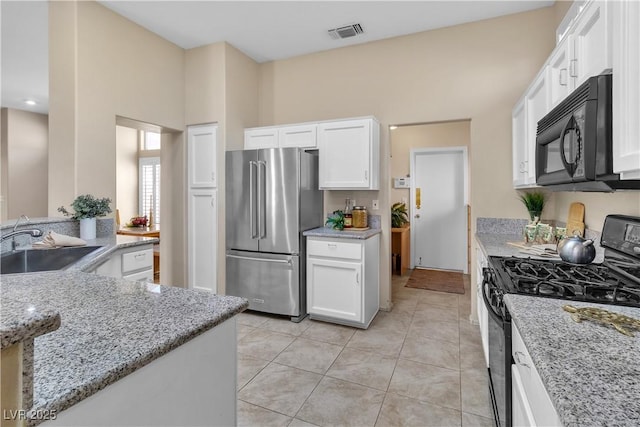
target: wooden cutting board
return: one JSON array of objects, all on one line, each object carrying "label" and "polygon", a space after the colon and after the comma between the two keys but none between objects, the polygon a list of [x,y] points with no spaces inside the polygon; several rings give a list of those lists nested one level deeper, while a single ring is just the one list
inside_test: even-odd
[{"label": "wooden cutting board", "polygon": [[575,222],[579,222],[583,223],[584,221],[585,207],[583,203],[575,202],[570,205],[568,218],[566,223]]},{"label": "wooden cutting board", "polygon": [[577,230],[580,236],[584,236],[584,231],[585,227],[584,222],[585,207],[583,203],[575,202],[570,205],[568,217],[567,222],[567,236],[573,236]]}]

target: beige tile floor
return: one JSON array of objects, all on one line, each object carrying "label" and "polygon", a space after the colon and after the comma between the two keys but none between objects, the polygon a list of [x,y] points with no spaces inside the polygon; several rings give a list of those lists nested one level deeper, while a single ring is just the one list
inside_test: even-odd
[{"label": "beige tile floor", "polygon": [[369,329],[363,330],[307,319],[297,324],[283,318],[253,313],[243,313],[238,316],[238,426],[493,426],[487,386],[487,377],[478,328],[469,322],[470,306],[470,290],[463,295],[450,294],[403,287],[411,272],[402,277],[394,276],[393,285],[394,309],[390,312],[379,312]]}]

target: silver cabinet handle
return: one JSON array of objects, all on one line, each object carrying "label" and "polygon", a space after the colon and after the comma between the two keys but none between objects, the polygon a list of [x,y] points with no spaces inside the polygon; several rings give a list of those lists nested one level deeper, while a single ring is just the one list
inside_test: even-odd
[{"label": "silver cabinet handle", "polygon": [[337,248],[337,244],[333,243],[329,243],[326,245],[330,248]]},{"label": "silver cabinet handle", "polygon": [[[559,84],[562,86],[567,86],[568,82],[567,75],[567,69],[565,68],[561,68],[559,74]],[[564,77],[564,83],[563,80],[563,75]]]},{"label": "silver cabinet handle", "polygon": [[136,254],[135,253],[134,258],[138,259],[141,258],[145,258],[146,256],[146,254],[144,253],[139,253],[141,254]]},{"label": "silver cabinet handle", "polygon": [[215,182],[215,172],[212,172],[211,175],[211,181],[214,182]]},{"label": "silver cabinet handle", "polygon": [[578,77],[577,72],[577,59],[572,59],[570,62],[569,72],[571,77]]},{"label": "silver cabinet handle", "polygon": [[364,172],[364,176],[365,180],[368,180],[368,172],[366,169]]},{"label": "silver cabinet handle", "polygon": [[356,273],[356,284],[360,285],[358,284],[360,284],[359,277],[359,273]]},{"label": "silver cabinet handle", "polygon": [[523,366],[527,368],[531,368],[530,367],[527,363],[525,363],[520,360],[521,356],[523,358],[525,357],[524,353],[520,352],[521,351],[516,351],[514,354],[514,358],[516,362],[517,365],[519,365]]}]

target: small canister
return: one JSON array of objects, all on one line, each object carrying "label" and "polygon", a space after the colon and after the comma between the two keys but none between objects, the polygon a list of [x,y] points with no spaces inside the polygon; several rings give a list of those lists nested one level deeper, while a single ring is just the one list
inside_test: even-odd
[{"label": "small canister", "polygon": [[355,206],[352,211],[352,223],[354,228],[365,228],[368,226],[367,211],[365,206]]}]

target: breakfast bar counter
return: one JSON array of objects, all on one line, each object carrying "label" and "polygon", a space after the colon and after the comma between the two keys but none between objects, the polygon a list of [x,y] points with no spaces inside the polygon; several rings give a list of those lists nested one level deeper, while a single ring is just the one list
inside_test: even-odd
[{"label": "breakfast bar counter", "polygon": [[[64,415],[67,409],[133,373],[176,349],[223,324],[248,306],[246,299],[216,295],[208,292],[105,277],[76,270],[4,275],[0,284],[2,311],[0,318],[3,350],[19,340],[33,338],[33,393],[31,413]],[[233,361],[223,368],[232,371],[235,379],[235,320],[229,330],[228,353],[233,354]],[[41,419],[27,418],[28,425],[40,424]],[[194,363],[204,355],[185,356]],[[230,392],[231,398],[235,401],[235,380]],[[168,388],[180,386],[175,384],[163,384]],[[215,364],[215,360],[205,360],[208,365]],[[23,402],[31,402],[27,396]]]}]

